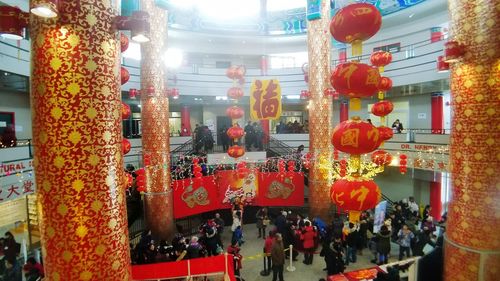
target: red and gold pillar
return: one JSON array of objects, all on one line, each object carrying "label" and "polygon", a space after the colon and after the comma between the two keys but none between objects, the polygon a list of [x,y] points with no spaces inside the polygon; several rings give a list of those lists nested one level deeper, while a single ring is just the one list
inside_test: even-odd
[{"label": "red and gold pillar", "polygon": [[310,169],[309,184],[309,201],[311,216],[318,216],[324,219],[328,219],[331,203],[329,194],[332,183],[330,173],[332,168],[328,168],[331,164],[333,148],[331,144],[332,112],[332,98],[324,95],[324,90],[330,87],[329,79],[330,73],[330,52],[331,46],[329,29],[330,17],[330,5],[329,1],[321,1],[321,18],[308,22],[308,42],[309,64],[309,90],[311,94],[309,108],[309,123],[310,151],[315,159]]},{"label": "red and gold pillar", "polygon": [[500,168],[500,128],[499,124],[500,98],[500,37],[500,13],[498,1],[486,0],[471,1],[465,0],[449,0],[450,24],[450,39],[465,46],[465,54],[458,62],[450,64],[451,70],[451,87],[453,110],[452,116],[451,152],[450,156],[453,192],[449,206],[447,230],[445,234],[445,261],[444,270],[445,280],[490,281],[499,280],[500,248],[500,183],[498,175]]},{"label": "red and gold pillar", "polygon": [[92,0],[60,1],[58,21],[31,17],[31,95],[35,172],[37,188],[42,250],[46,280],[128,280],[130,276],[130,256],[124,191],[122,186],[123,172],[121,102],[119,70],[120,64],[119,57],[120,53],[119,36],[113,24],[118,8],[109,1]]},{"label": "red and gold pillar", "polygon": [[173,215],[173,196],[170,181],[169,101],[166,92],[166,69],[162,58],[166,52],[167,28],[167,12],[156,6],[154,0],[141,0],[141,10],[150,14],[150,41],[141,45],[142,56],[141,67],[141,89],[147,89],[148,94],[141,95],[142,111],[142,138],[143,154],[148,156],[150,162],[146,167],[146,190],[145,197],[146,219],[149,228],[156,239],[166,239],[175,234]]}]

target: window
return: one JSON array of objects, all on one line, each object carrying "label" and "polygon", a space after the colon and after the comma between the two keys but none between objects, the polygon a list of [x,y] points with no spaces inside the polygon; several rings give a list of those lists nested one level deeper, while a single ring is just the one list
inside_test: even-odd
[{"label": "window", "polygon": [[308,53],[306,52],[296,52],[294,53],[289,53],[273,54],[269,55],[270,68],[278,69],[281,68],[286,68],[301,67],[303,64],[308,62]]}]

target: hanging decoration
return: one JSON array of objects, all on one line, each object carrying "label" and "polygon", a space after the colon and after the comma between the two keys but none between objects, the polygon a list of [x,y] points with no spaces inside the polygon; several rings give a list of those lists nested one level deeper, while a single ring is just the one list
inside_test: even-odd
[{"label": "hanging decoration", "polygon": [[138,90],[134,88],[130,88],[132,89],[129,89],[129,99],[133,99],[135,100],[138,93]]},{"label": "hanging decoration", "polygon": [[269,80],[254,80],[251,85],[250,92],[250,115],[252,120],[276,120],[280,118],[282,109],[281,100],[281,89],[279,81],[274,79]]},{"label": "hanging decoration", "polygon": [[379,188],[375,182],[371,179],[356,176],[350,179],[342,179],[338,180],[332,185],[330,194],[333,203],[335,203],[339,208],[350,211],[360,212],[366,210],[375,208],[381,197],[381,193]]},{"label": "hanging decoration", "polygon": [[122,101],[121,103],[122,105],[122,109],[121,113],[122,119],[127,119],[129,118],[131,114],[131,110],[129,105]]},{"label": "hanging decoration", "polygon": [[361,108],[361,102],[360,98],[372,96],[378,92],[380,80],[380,75],[377,68],[372,67],[372,66],[354,61],[340,64],[334,70],[330,78],[331,85],[339,94],[350,98],[350,109],[354,111],[359,111]]},{"label": "hanging decoration", "polygon": [[371,154],[371,158],[372,162],[378,166],[386,166],[390,164],[392,160],[392,155],[386,151],[382,150],[377,150]]},{"label": "hanging decoration", "polygon": [[[226,111],[226,115],[232,119],[233,126],[227,130],[227,134],[233,144],[227,151],[228,155],[233,158],[238,158],[243,156],[245,152],[244,148],[238,145],[238,140],[244,136],[244,131],[236,121],[244,116],[244,112],[241,108],[236,105],[240,99],[244,96],[244,92],[241,87],[245,82],[244,76],[246,72],[246,68],[243,66],[230,66],[226,71],[226,76],[233,80],[233,87],[227,90],[227,95],[230,99],[234,101],[235,105],[229,107]],[[240,84],[238,86],[236,81]]]},{"label": "hanging decoration", "polygon": [[123,138],[122,141],[122,150],[124,155],[128,154],[130,152],[131,148],[131,144],[129,140],[125,138]]},{"label": "hanging decoration", "polygon": [[338,11],[332,19],[330,25],[330,31],[335,40],[348,44],[352,44],[352,56],[360,56],[362,53],[362,42],[369,39],[379,31],[382,21],[382,17],[376,6],[366,3],[355,3],[344,7]]},{"label": "hanging decoration", "polygon": [[123,85],[124,84],[128,82],[130,78],[130,76],[129,72],[126,68],[122,66],[120,69],[121,84]]},{"label": "hanging decoration", "polygon": [[392,54],[389,52],[380,50],[375,52],[371,54],[370,59],[371,64],[374,66],[378,67],[380,73],[384,72],[384,67],[392,62]]},{"label": "hanging decoration", "polygon": [[129,39],[125,34],[121,33],[120,34],[120,45],[121,51],[122,53],[126,51],[128,49],[129,45]]},{"label": "hanging decoration", "polygon": [[405,154],[400,154],[399,159],[399,169],[401,174],[405,174],[407,171],[407,155]]}]

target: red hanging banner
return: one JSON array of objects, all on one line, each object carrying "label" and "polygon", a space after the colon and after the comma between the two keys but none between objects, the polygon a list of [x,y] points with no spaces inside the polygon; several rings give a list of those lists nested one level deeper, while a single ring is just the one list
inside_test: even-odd
[{"label": "red hanging banner", "polygon": [[303,173],[293,172],[282,173],[274,172],[268,173],[260,173],[258,179],[259,192],[256,201],[256,205],[265,206],[304,206],[304,177]]},{"label": "red hanging banner", "polygon": [[255,203],[255,199],[258,193],[258,188],[259,184],[258,179],[260,173],[253,171],[240,172],[236,170],[227,170],[223,171],[216,172],[216,179],[219,190],[219,196],[220,208],[231,208],[233,204],[252,205]]},{"label": "red hanging banner", "polygon": [[187,179],[174,181],[172,184],[174,191],[174,215],[175,219],[219,209],[221,205],[221,201],[219,200],[218,189],[214,176],[208,176],[198,179]]}]

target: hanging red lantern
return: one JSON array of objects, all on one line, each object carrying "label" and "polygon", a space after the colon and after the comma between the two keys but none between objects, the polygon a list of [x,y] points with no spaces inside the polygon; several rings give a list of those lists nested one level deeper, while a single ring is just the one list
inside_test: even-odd
[{"label": "hanging red lantern", "polygon": [[230,139],[239,139],[243,137],[244,136],[244,132],[243,128],[242,128],[238,126],[233,126],[227,130],[227,134]]},{"label": "hanging red lantern", "polygon": [[238,158],[244,155],[245,153],[245,149],[243,147],[236,145],[229,147],[228,151],[227,152],[230,157],[234,158]]},{"label": "hanging red lantern", "polygon": [[380,126],[377,128],[379,132],[379,136],[381,141],[386,141],[392,138],[394,134],[393,129],[385,126]]},{"label": "hanging red lantern", "polygon": [[390,164],[392,160],[392,155],[386,151],[382,150],[378,150],[374,152],[373,152],[371,156],[371,158],[372,162],[379,166],[385,166]]},{"label": "hanging red lantern", "polygon": [[236,106],[232,106],[226,109],[226,115],[232,119],[239,119],[243,117],[244,115],[244,110],[240,107]]},{"label": "hanging red lantern", "polygon": [[438,56],[437,61],[437,69],[440,73],[449,71],[450,67],[448,63],[444,61],[444,56]]},{"label": "hanging red lantern", "polygon": [[340,94],[350,98],[350,106],[352,110],[361,110],[361,102],[359,99],[363,97],[368,97],[377,93],[379,89],[380,75],[377,69],[369,65],[357,62],[350,62],[346,63],[343,63],[337,66],[330,77],[331,86]]},{"label": "hanging red lantern", "polygon": [[341,177],[345,177],[347,173],[347,166],[348,162],[344,159],[342,159],[342,161],[341,159],[339,163],[340,165],[339,174]]},{"label": "hanging red lantern", "polygon": [[345,153],[358,155],[371,152],[377,149],[381,142],[378,129],[367,121],[363,121],[358,117],[354,117],[350,120],[344,121],[335,127],[332,136],[332,143],[336,149]]},{"label": "hanging red lantern", "polygon": [[121,51],[122,53],[126,51],[128,49],[129,45],[129,39],[125,34],[121,33],[120,34],[120,43]]},{"label": "hanging red lantern", "polygon": [[129,173],[125,173],[125,185],[124,183],[125,189],[126,189],[131,187],[133,183],[133,176]]},{"label": "hanging red lantern", "polygon": [[380,50],[373,53],[370,57],[370,61],[372,65],[377,67],[379,68],[379,72],[383,72],[384,71],[384,67],[392,62],[392,54],[389,52]]},{"label": "hanging red lantern", "polygon": [[370,4],[364,3],[356,3],[344,7],[338,11],[332,19],[330,25],[330,31],[334,39],[340,42],[352,44],[352,56],[360,56],[362,53],[362,42],[370,38],[378,32],[381,26],[382,20],[382,16],[376,7]]},{"label": "hanging red lantern", "polygon": [[129,90],[129,98],[132,99],[136,99],[136,96],[138,93],[137,89],[133,88],[132,88],[130,89]]},{"label": "hanging red lantern", "polygon": [[122,101],[121,103],[122,105],[121,116],[122,114],[122,119],[128,119],[130,117],[131,113],[131,109],[129,105]]},{"label": "hanging red lantern", "polygon": [[339,151],[338,150],[334,148],[333,157],[334,155],[334,160],[338,160],[339,158]]},{"label": "hanging red lantern", "polygon": [[398,157],[400,158],[399,162],[400,166],[400,172],[401,174],[405,174],[407,171],[407,156],[404,154],[402,154]]},{"label": "hanging red lantern", "polygon": [[230,66],[226,71],[226,76],[231,79],[233,80],[237,79],[237,75],[238,67],[236,66]]},{"label": "hanging red lantern", "polygon": [[362,211],[375,208],[379,201],[380,201],[381,195],[380,189],[374,181],[370,179],[358,177],[347,179],[342,179],[338,180],[332,185],[330,193],[332,202],[343,210],[356,211]]},{"label": "hanging red lantern", "polygon": [[394,106],[392,102],[387,100],[382,100],[384,101],[380,101],[374,104],[371,109],[371,113],[375,115],[376,116],[383,117],[381,116],[386,116],[392,112],[394,108]]},{"label": "hanging red lantern", "polygon": [[379,90],[385,92],[391,89],[393,84],[391,79],[387,77],[381,77],[380,80],[378,87]]},{"label": "hanging red lantern", "polygon": [[[243,79],[243,83],[244,83],[244,77],[246,73],[246,67],[241,65],[242,66],[237,66],[236,71],[236,79],[237,79],[241,82]],[[242,83],[239,83],[241,84],[242,84]]]},{"label": "hanging red lantern", "polygon": [[137,191],[141,192],[145,192],[146,190],[146,178],[145,174],[141,174],[136,177],[136,181]]},{"label": "hanging red lantern", "polygon": [[123,138],[122,143],[122,151],[124,155],[128,154],[130,152],[131,148],[131,144],[129,140],[125,138]]},{"label": "hanging red lantern", "polygon": [[120,73],[121,81],[121,85],[123,85],[129,81],[130,77],[129,71],[125,68],[126,67],[121,66]]},{"label": "hanging red lantern", "polygon": [[453,63],[458,61],[465,53],[465,47],[456,41],[449,41],[444,44],[444,61],[447,63]]},{"label": "hanging red lantern", "polygon": [[176,88],[170,88],[172,89],[167,89],[167,96],[174,99],[178,99],[179,97],[179,90]]},{"label": "hanging red lantern", "polygon": [[227,92],[227,96],[232,99],[237,100],[243,97],[244,93],[242,89],[243,88],[237,87],[231,87]]}]

